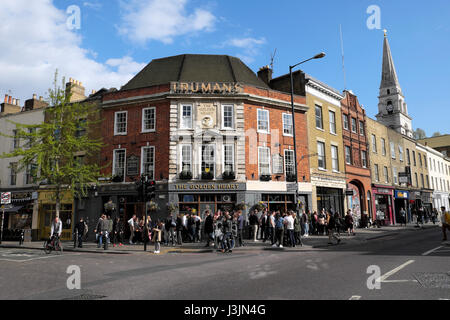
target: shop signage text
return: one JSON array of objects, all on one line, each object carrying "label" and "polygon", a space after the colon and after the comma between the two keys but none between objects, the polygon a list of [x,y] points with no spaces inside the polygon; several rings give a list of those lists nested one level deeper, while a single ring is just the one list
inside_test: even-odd
[{"label": "shop signage text", "polygon": [[238,190],[239,185],[237,184],[189,184],[191,185],[183,184],[178,184],[176,185],[175,186],[175,190],[179,191],[182,190]]},{"label": "shop signage text", "polygon": [[190,94],[200,93],[203,94],[232,94],[243,93],[243,88],[241,84],[237,83],[225,83],[211,82],[207,83],[199,82],[171,82],[171,93]]}]

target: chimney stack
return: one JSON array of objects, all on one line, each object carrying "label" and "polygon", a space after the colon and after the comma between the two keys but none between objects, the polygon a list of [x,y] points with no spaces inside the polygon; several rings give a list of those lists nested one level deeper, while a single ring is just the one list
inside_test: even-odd
[{"label": "chimney stack", "polygon": [[258,77],[264,82],[269,85],[272,78],[273,70],[269,68],[271,67],[269,66],[265,66],[261,68],[260,69],[258,72]]},{"label": "chimney stack", "polygon": [[8,99],[8,95],[6,93],[5,96],[4,103],[7,103]]},{"label": "chimney stack", "polygon": [[11,104],[12,102],[12,98],[10,95],[8,98],[8,104]]},{"label": "chimney stack", "polygon": [[33,94],[33,99],[36,100],[37,99],[37,95],[35,94]]}]

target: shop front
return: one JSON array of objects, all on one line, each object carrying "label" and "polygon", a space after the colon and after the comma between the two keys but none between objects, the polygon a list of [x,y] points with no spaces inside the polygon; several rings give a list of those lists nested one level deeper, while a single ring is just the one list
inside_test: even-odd
[{"label": "shop front", "polygon": [[395,224],[394,203],[394,189],[386,186],[378,186],[374,185],[372,188],[372,192],[374,199],[373,204],[374,202],[373,221],[377,220],[377,215],[381,217],[381,221],[382,225],[390,225]]},{"label": "shop front", "polygon": [[402,208],[403,209],[405,210],[407,222],[411,222],[408,214],[409,210],[409,201],[410,195],[409,191],[403,190],[395,190],[394,193],[395,215],[395,219],[397,223],[402,223],[400,212]]},{"label": "shop front", "polygon": [[[51,190],[40,189],[38,197],[39,211],[39,232],[40,230],[39,239],[46,239],[49,237],[51,230],[51,225],[56,216],[56,205],[55,192]],[[74,214],[74,199],[70,191],[61,191],[60,210],[59,217],[62,223],[62,231],[61,240],[72,240],[72,229]]]},{"label": "shop front", "polygon": [[343,189],[332,188],[320,187],[316,187],[317,197],[317,204],[318,212],[321,212],[323,208],[327,211],[331,210],[336,213],[337,212],[342,216],[345,214],[344,209],[344,194]]}]

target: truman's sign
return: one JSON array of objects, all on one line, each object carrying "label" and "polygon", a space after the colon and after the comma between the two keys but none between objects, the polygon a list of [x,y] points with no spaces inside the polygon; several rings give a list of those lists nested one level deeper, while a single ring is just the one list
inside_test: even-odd
[{"label": "truman's sign", "polygon": [[230,83],[208,82],[171,82],[171,93],[188,94],[193,94],[197,93],[204,94],[234,94],[243,93],[243,86],[238,83]]}]

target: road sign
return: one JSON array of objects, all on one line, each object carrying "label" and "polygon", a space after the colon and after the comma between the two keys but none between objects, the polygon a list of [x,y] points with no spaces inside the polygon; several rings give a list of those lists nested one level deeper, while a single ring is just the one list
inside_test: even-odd
[{"label": "road sign", "polygon": [[11,192],[5,192],[1,193],[1,204],[10,204],[11,202]]}]

